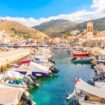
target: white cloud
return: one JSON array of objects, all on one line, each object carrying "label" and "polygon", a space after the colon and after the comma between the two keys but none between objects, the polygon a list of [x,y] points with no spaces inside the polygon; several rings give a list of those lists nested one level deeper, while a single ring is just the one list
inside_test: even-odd
[{"label": "white cloud", "polygon": [[18,17],[12,17],[6,16],[8,17],[0,17],[0,19],[8,20],[12,21],[10,20],[15,21],[16,21],[30,27],[36,25],[40,24],[39,21],[31,17],[30,18]]},{"label": "white cloud", "polygon": [[105,0],[93,0],[93,3],[91,7],[99,10],[105,9]]},{"label": "white cloud", "polygon": [[83,9],[85,10],[80,10],[70,14],[64,14],[66,15],[62,14],[57,16],[52,16],[47,18],[43,18],[37,19],[30,17],[31,18],[16,17],[0,17],[0,19],[12,20],[17,21],[25,25],[30,27],[41,24],[41,23],[52,20],[61,19],[65,19],[70,20],[76,22],[82,22],[87,20],[101,18],[101,17],[105,17],[105,0],[93,0],[93,2],[91,6],[90,7],[91,10],[89,10],[91,11],[87,10]]}]

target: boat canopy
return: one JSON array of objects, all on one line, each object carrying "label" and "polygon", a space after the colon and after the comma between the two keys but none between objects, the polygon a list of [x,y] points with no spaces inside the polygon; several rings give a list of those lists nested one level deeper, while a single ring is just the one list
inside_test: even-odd
[{"label": "boat canopy", "polygon": [[0,105],[2,104],[3,105],[17,105],[19,103],[22,96],[25,91],[24,89],[23,89],[12,87],[1,85],[0,86]]},{"label": "boat canopy", "polygon": [[89,53],[74,53],[73,56],[81,57],[85,57],[89,56]]},{"label": "boat canopy", "polygon": [[25,71],[24,70],[29,71],[32,72],[30,71],[43,72],[48,72],[49,70],[49,68],[47,67],[45,67],[41,65],[34,62],[30,62],[29,66],[23,65],[22,65],[16,70],[21,70]]},{"label": "boat canopy", "polygon": [[95,87],[87,83],[81,79],[80,78],[76,84],[76,88],[84,91],[90,94],[97,96],[101,98],[104,98],[105,100],[105,89],[104,91],[105,87],[104,89],[102,88]]},{"label": "boat canopy", "polygon": [[44,66],[41,65],[34,62],[31,62],[29,66],[30,68],[41,71],[48,71],[50,69],[48,67]]}]

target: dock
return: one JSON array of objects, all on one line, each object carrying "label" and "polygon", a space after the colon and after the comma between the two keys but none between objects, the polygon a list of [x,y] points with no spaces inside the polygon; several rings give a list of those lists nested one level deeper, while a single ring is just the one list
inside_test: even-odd
[{"label": "dock", "polygon": [[27,48],[28,49],[20,48],[18,49],[13,49],[9,51],[1,52],[0,55],[0,71],[2,71],[7,68],[10,64],[23,58],[31,54],[31,49]]}]

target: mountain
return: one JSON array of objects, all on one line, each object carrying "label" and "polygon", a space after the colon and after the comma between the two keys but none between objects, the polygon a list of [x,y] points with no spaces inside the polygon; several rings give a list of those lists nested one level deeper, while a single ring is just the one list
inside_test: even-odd
[{"label": "mountain", "polygon": [[[94,30],[103,31],[105,30],[105,17],[103,18],[96,19],[94,20],[89,20],[93,22],[94,26]],[[80,29],[78,30],[86,29],[86,25],[87,21],[82,23],[81,23],[76,26],[75,29]]]},{"label": "mountain", "polygon": [[76,23],[69,21],[70,20],[56,19],[58,20],[53,20],[46,22],[43,23],[37,26],[33,27],[33,28],[43,32],[48,35],[51,36],[62,36],[64,33],[69,32],[76,26]]},{"label": "mountain", "polygon": [[4,20],[0,20],[0,30],[2,30],[6,32],[6,34],[13,36],[20,36],[20,35],[24,37],[25,38],[43,38],[47,37],[47,35],[35,29],[30,28],[19,23],[15,21]]},{"label": "mountain", "polygon": [[[70,34],[72,30],[78,30],[83,31],[81,30],[86,29],[86,25],[88,21],[81,23],[77,23],[79,24],[69,21],[70,20],[56,19],[58,20],[53,20],[46,22],[43,23],[37,26],[33,27],[33,28],[43,32],[48,35],[53,37],[54,36],[70,35],[72,34]],[[102,31],[105,30],[105,18],[98,18],[100,19],[90,20],[91,21],[94,23],[94,30]]]}]

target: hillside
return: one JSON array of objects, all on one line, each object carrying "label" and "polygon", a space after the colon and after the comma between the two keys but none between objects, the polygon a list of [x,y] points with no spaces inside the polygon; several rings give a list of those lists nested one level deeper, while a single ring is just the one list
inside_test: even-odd
[{"label": "hillside", "polygon": [[45,33],[50,36],[61,36],[64,34],[62,33],[69,32],[76,26],[76,23],[69,21],[70,20],[56,19],[58,20],[53,20],[43,23],[38,26],[32,27],[34,28]]},{"label": "hillside", "polygon": [[43,38],[47,37],[47,35],[35,29],[30,28],[23,25],[15,21],[1,20],[0,21],[0,30],[4,30],[8,35],[15,35],[13,36],[17,35],[20,36],[20,35],[24,37],[25,38]]},{"label": "hillside", "polygon": [[[105,18],[98,18],[100,19],[90,20],[91,21],[94,23],[94,30],[102,31],[105,30]],[[86,25],[87,21],[82,23],[81,23],[76,26],[75,28],[80,30],[85,29],[86,29]]]},{"label": "hillside", "polygon": [[[70,31],[73,30],[81,30],[86,29],[86,25],[87,21],[82,23],[77,23],[79,24],[69,21],[70,20],[56,19],[58,20],[53,20],[43,23],[38,26],[32,27],[34,28],[45,33],[50,36],[57,36],[68,35],[69,34],[70,36]],[[105,30],[105,18],[98,18],[100,19],[91,20],[89,21],[93,21],[94,25],[94,30],[102,31]]]}]

